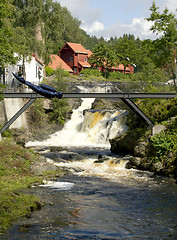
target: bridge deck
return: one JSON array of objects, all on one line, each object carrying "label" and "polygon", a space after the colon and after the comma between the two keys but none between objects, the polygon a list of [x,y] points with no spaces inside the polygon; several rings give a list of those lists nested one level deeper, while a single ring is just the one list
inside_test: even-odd
[{"label": "bridge deck", "polygon": [[[63,93],[63,98],[118,98],[122,100],[138,117],[147,123],[151,126],[153,126],[153,124],[149,118],[145,115],[131,99],[134,98],[164,98],[168,99],[169,98],[173,98],[177,97],[176,93],[126,93],[120,92],[122,93]],[[30,100],[12,117],[0,130],[0,134],[4,132],[24,111],[38,98],[42,98],[44,97],[36,93],[4,93],[4,97],[7,98],[29,98]]]},{"label": "bridge deck", "polygon": [[[177,94],[175,93],[130,93],[122,92],[120,93],[63,93],[62,99],[63,98],[126,98],[148,98],[173,98],[177,97]],[[42,98],[44,97],[39,94],[35,93],[4,93],[4,97],[7,98]]]}]

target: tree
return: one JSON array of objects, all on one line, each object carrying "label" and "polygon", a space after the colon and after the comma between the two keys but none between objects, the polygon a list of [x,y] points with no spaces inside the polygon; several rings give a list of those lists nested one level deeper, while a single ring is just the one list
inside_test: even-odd
[{"label": "tree", "polygon": [[126,68],[129,65],[136,65],[137,58],[139,55],[139,50],[135,42],[135,39],[131,36],[133,35],[127,36],[129,35],[124,35],[124,36],[119,38],[116,43],[115,46],[115,48],[116,54],[120,60],[120,64],[121,62],[124,66],[124,73]]},{"label": "tree", "polygon": [[93,53],[90,58],[89,61],[90,62],[92,67],[94,68],[98,68],[100,67],[106,71],[104,72],[110,72],[112,67],[117,65],[118,59],[115,54],[112,48],[104,43],[105,42],[100,42],[102,43],[97,44],[93,50]]},{"label": "tree", "polygon": [[11,2],[13,1],[9,0],[1,0],[0,5],[0,67],[3,69],[7,63],[14,63],[15,61],[15,59],[13,53],[14,48],[14,44],[12,40],[14,35],[12,24],[12,19],[13,21],[12,14],[12,10],[13,10]]},{"label": "tree", "polygon": [[175,60],[176,56],[177,40],[177,20],[174,14],[170,12],[167,8],[161,13],[157,10],[160,8],[156,6],[155,2],[153,2],[151,9],[150,7],[151,13],[151,14],[149,18],[147,18],[148,21],[152,21],[153,23],[151,30],[159,36],[159,38],[158,38],[153,42],[156,54],[154,55],[154,59],[156,66],[161,67],[165,69],[174,76],[174,80],[175,78]]},{"label": "tree", "polygon": [[[32,54],[30,52],[37,53],[38,57],[42,58],[46,65],[49,61],[49,55],[52,53],[58,53],[59,50],[63,45],[66,41],[73,42],[78,42],[82,44],[91,41],[90,36],[85,33],[80,27],[81,22],[77,19],[73,17],[66,7],[62,7],[59,2],[52,0],[14,0],[13,3],[15,7],[15,13],[14,11],[15,19],[14,26],[16,29],[16,36],[15,40],[18,46],[21,46],[16,50],[20,55],[27,56]],[[41,39],[35,37],[41,33]],[[22,35],[20,40],[20,34]],[[87,41],[88,38],[90,41]]]}]

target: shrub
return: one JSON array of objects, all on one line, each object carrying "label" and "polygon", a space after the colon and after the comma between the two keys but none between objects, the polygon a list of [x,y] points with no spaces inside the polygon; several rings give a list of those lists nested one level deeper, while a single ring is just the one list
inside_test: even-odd
[{"label": "shrub", "polygon": [[152,137],[151,140],[153,146],[155,150],[155,156],[152,156],[159,160],[162,160],[163,156],[167,154],[167,153],[171,151],[172,152],[176,151],[177,147],[177,138],[176,136],[177,132],[165,131],[167,132],[163,132]]},{"label": "shrub", "polygon": [[98,77],[102,76],[101,72],[97,69],[92,69],[88,68],[90,69],[85,69],[80,72],[81,75],[82,73],[85,77],[94,76]]},{"label": "shrub", "polygon": [[46,76],[50,76],[53,75],[54,71],[53,69],[47,66],[45,68]]}]

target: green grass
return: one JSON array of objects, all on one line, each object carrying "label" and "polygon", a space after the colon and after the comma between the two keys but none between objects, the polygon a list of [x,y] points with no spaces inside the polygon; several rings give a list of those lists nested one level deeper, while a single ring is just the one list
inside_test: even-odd
[{"label": "green grass", "polygon": [[0,142],[0,190],[1,194],[0,201],[0,232],[2,232],[8,228],[9,224],[17,218],[22,216],[26,216],[30,214],[34,209],[38,209],[41,205],[39,200],[33,195],[26,194],[22,193],[22,189],[29,188],[35,183],[41,183],[43,178],[39,177],[33,176],[30,171],[30,166],[33,162],[37,161],[38,156],[31,151],[26,149],[25,149],[18,145],[14,142],[8,139],[7,139]]}]

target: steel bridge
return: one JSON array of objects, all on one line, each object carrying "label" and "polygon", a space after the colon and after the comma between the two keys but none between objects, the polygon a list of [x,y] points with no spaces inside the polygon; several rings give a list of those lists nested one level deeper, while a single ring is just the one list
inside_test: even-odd
[{"label": "steel bridge", "polygon": [[[154,126],[152,122],[131,99],[142,98],[140,99],[149,98],[161,98],[166,99],[173,98],[177,97],[177,93],[135,93],[123,92],[120,92],[116,93],[62,93],[62,98],[103,98],[112,99],[110,98],[120,99],[128,106],[130,110],[134,112],[139,118],[145,122],[151,127]],[[19,117],[34,101],[38,98],[44,98],[44,97],[36,93],[0,93],[1,94],[3,94],[4,98],[25,98],[29,99],[27,103],[0,129],[0,134],[1,134]]]}]

